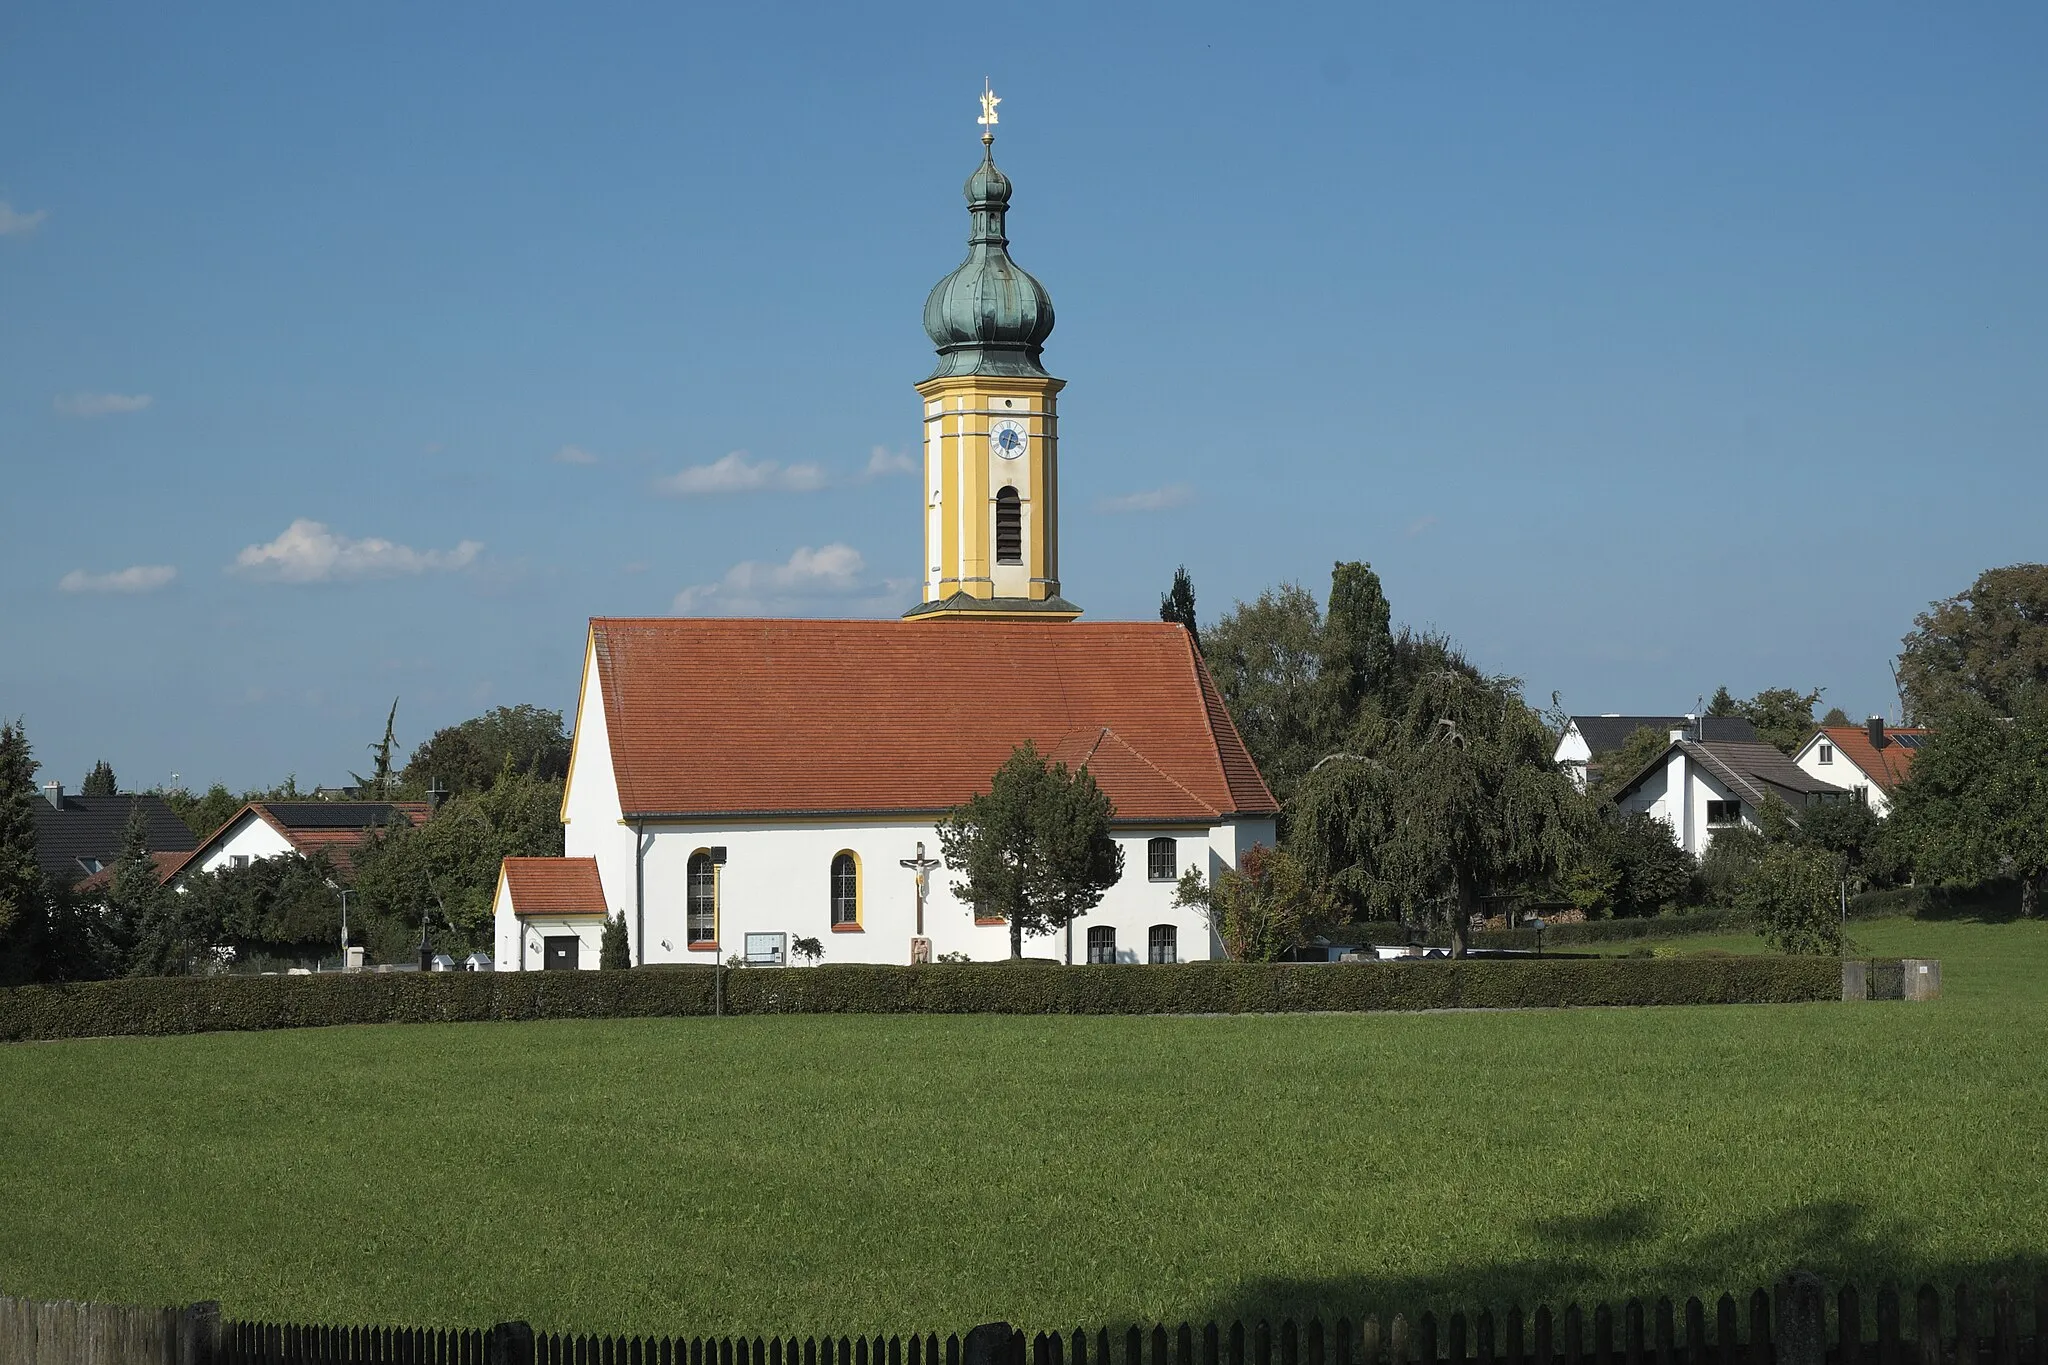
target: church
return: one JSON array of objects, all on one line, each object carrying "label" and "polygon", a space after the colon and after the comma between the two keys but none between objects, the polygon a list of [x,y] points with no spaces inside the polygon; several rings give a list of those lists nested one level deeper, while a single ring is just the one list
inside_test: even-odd
[{"label": "church", "polygon": [[983,158],[964,186],[970,221],[967,259],[929,293],[923,316],[938,362],[922,383],[922,599],[899,620],[596,618],[589,623],[564,806],[565,858],[505,860],[496,897],[497,970],[595,968],[605,918],[624,915],[634,965],[727,961],[774,967],[810,960],[896,964],[1008,956],[1008,926],[957,897],[938,853],[937,820],[988,783],[998,766],[1025,740],[1073,770],[1085,766],[1114,805],[1113,835],[1125,854],[1124,876],[1092,911],[1058,936],[1025,940],[1026,954],[1077,962],[1176,962],[1224,955],[1204,912],[1173,904],[1178,878],[1192,868],[1211,878],[1256,843],[1273,843],[1277,810],[1188,631],[1168,622],[1082,622],[1059,577],[1059,380],[1042,366],[1055,315],[1046,289],[1009,257],[1006,219],[1013,186],[992,158],[996,97],[983,93]]}]

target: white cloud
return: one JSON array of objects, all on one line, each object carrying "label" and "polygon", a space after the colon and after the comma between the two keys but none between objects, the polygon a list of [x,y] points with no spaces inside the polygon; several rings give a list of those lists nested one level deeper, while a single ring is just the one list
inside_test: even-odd
[{"label": "white cloud", "polygon": [[378,538],[355,539],[336,534],[322,523],[300,518],[270,543],[247,546],[239,553],[229,571],[271,582],[308,583],[462,570],[474,564],[482,548],[481,542],[464,540],[451,550],[419,550]]},{"label": "white cloud", "polygon": [[1438,524],[1439,518],[1433,514],[1428,514],[1417,519],[1408,525],[1404,532],[1406,538],[1414,538],[1422,535]]},{"label": "white cloud", "polygon": [[870,480],[899,474],[908,475],[918,473],[918,463],[907,451],[889,449],[879,445],[873,447],[863,477]]},{"label": "white cloud", "polygon": [[1158,488],[1100,500],[1096,504],[1096,511],[1107,513],[1154,512],[1184,506],[1193,499],[1192,489],[1184,484],[1170,484]]},{"label": "white cloud", "polygon": [[894,607],[907,584],[890,581],[875,583],[864,578],[865,560],[857,550],[841,542],[817,548],[799,547],[785,563],[747,561],[734,565],[715,583],[686,587],[674,597],[673,610],[682,615],[778,615],[825,606],[844,611],[880,611]]},{"label": "white cloud", "polygon": [[53,400],[56,411],[64,415],[85,418],[142,411],[153,404],[153,396],[144,394],[128,395],[113,393],[76,392],[58,396]]},{"label": "white cloud", "polygon": [[763,490],[798,492],[815,491],[825,486],[827,479],[821,467],[810,463],[783,466],[773,459],[754,460],[744,450],[735,450],[708,465],[694,466],[656,480],[656,490],[673,495],[684,496]]},{"label": "white cloud", "polygon": [[0,201],[0,236],[21,235],[31,232],[47,218],[47,212],[43,210],[26,213],[18,211],[4,201]]},{"label": "white cloud", "polygon": [[66,574],[58,581],[58,590],[69,593],[114,593],[135,594],[153,592],[170,584],[177,576],[176,567],[167,565],[139,565],[98,575],[79,568]]},{"label": "white cloud", "polygon": [[575,445],[564,445],[551,457],[555,462],[573,465],[588,465],[598,462],[598,456],[591,452]]}]

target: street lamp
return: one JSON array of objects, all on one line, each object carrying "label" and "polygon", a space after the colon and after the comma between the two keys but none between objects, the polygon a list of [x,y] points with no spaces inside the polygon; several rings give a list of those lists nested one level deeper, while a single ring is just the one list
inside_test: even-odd
[{"label": "street lamp", "polygon": [[341,941],[342,969],[347,971],[349,944],[348,913],[348,897],[354,893],[353,888],[340,888],[339,893],[341,901]]}]

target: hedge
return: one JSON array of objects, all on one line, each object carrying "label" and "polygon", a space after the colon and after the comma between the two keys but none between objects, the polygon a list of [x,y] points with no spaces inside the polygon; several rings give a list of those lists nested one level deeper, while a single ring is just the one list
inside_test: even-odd
[{"label": "hedge", "polygon": [[[1546,926],[1541,932],[1543,946],[1552,947],[1717,933],[1748,931],[1753,926],[1747,917],[1733,909],[1703,909],[1679,914],[1578,922]],[[1482,931],[1471,937],[1473,947],[1524,949],[1536,948],[1537,930],[1519,929]]]},{"label": "hedge", "polygon": [[[833,965],[783,970],[732,970],[725,973],[724,1002],[729,1013],[1235,1014],[1242,1013],[1765,1003],[1839,999],[1841,976],[1837,958],[1755,956],[1719,959],[1439,960],[1378,964],[1191,964],[1081,967],[981,964],[915,966]],[[685,1016],[713,1013],[713,972],[700,969],[596,972],[319,974],[310,976],[133,978],[0,991],[0,1041],[306,1027],[344,1024]]]}]

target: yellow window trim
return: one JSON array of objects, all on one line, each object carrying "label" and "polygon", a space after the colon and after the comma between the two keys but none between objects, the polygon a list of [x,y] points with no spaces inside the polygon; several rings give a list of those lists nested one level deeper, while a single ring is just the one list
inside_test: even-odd
[{"label": "yellow window trim", "polygon": [[710,860],[710,846],[701,846],[692,850],[686,861],[685,950],[704,951],[716,950],[722,928],[722,865],[715,862],[710,863],[713,875],[713,934],[709,940],[691,940],[689,934],[689,865],[701,854]]},{"label": "yellow window trim", "polygon": [[850,848],[844,848],[835,852],[828,866],[828,880],[831,865],[836,863],[839,857],[846,856],[852,858],[855,878],[855,917],[850,923],[829,923],[833,907],[828,889],[828,926],[832,932],[864,932],[864,900],[865,880],[861,859],[857,851]]}]

